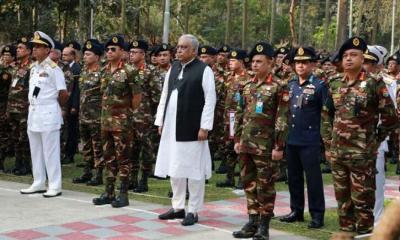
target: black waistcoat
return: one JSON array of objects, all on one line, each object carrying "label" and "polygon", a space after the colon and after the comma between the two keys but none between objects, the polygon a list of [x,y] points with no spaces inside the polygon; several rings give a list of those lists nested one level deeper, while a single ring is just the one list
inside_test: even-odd
[{"label": "black waistcoat", "polygon": [[183,71],[182,79],[177,79],[182,69],[181,63],[177,61],[173,63],[168,81],[168,92],[166,104],[164,112],[164,121],[165,117],[166,111],[172,91],[176,89],[178,90],[177,110],[176,121],[176,141],[197,141],[201,123],[201,117],[205,101],[202,85],[203,74],[207,65],[196,58],[193,61],[186,65]]}]

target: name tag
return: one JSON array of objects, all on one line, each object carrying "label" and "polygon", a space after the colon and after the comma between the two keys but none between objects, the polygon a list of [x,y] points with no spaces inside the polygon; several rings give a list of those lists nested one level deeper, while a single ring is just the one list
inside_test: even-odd
[{"label": "name tag", "polygon": [[263,111],[263,102],[258,101],[256,105],[256,111],[255,109],[256,113],[262,113]]},{"label": "name tag", "polygon": [[229,138],[232,139],[234,138],[235,132],[234,128],[235,118],[235,111],[229,111]]},{"label": "name tag", "polygon": [[11,85],[12,88],[15,88],[17,84],[19,79],[18,78],[14,78]]}]

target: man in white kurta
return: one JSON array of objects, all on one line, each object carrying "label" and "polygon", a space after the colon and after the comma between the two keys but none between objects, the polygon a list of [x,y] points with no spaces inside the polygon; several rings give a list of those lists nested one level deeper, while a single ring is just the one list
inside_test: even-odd
[{"label": "man in white kurta", "polygon": [[[201,120],[198,139],[197,141],[177,141],[176,138],[177,125],[178,97],[178,89],[173,90],[167,103],[168,96],[169,82],[171,68],[167,73],[165,79],[162,93],[159,105],[157,111],[155,125],[159,126],[161,138],[155,169],[155,175],[161,177],[170,176],[171,184],[173,193],[172,202],[172,209],[166,213],[159,216],[160,219],[165,219],[185,218],[181,225],[192,225],[198,221],[197,212],[201,209],[204,200],[205,182],[205,178],[209,179],[211,176],[211,159],[209,147],[207,139],[208,131],[212,130],[215,105],[216,101],[215,82],[213,73],[210,67],[206,66],[204,70],[201,84],[204,95],[204,105],[201,115]],[[178,82],[183,79],[186,66],[196,59],[198,44],[197,39],[191,35],[184,35],[179,39],[177,56],[181,63],[181,69],[178,76]],[[187,182],[189,192],[188,213],[185,217],[185,201]]]},{"label": "man in white kurta", "polygon": [[[21,190],[21,194],[25,194],[44,193],[43,197],[53,197],[61,195],[61,183],[60,150],[60,129],[62,122],[61,108],[59,102],[64,102],[67,97],[64,75],[61,69],[48,56],[50,49],[54,47],[54,42],[49,36],[42,32],[36,31],[32,43],[34,44],[33,51],[33,55],[37,60],[33,65],[30,71],[29,88],[29,93],[28,97],[30,102],[28,120],[28,135],[30,146],[32,162],[32,171],[34,180],[32,184],[29,188]],[[48,180],[48,187],[46,192],[46,175]]]}]

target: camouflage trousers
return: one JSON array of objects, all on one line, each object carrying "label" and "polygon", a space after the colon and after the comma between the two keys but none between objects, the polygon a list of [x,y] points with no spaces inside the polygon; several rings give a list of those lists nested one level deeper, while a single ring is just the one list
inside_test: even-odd
[{"label": "camouflage trousers", "polygon": [[[139,127],[135,127],[135,139],[132,146],[132,156],[131,167],[133,176],[138,174],[139,170],[149,173],[152,171],[156,156],[155,155],[155,146],[153,142],[154,134],[154,130],[152,126],[145,128]],[[145,129],[145,131],[142,130]]]},{"label": "camouflage trousers", "polygon": [[257,214],[266,215],[272,217],[273,213],[276,196],[275,183],[279,173],[279,161],[272,161],[270,156],[260,156],[244,153],[240,153],[239,158],[240,172],[247,201],[248,214]]},{"label": "camouflage trousers", "polygon": [[238,156],[234,150],[234,141],[232,140],[230,140],[225,142],[225,147],[223,151],[223,156],[224,156],[226,160],[226,165],[229,172],[229,170],[230,168],[233,172],[238,161]]},{"label": "camouflage trousers", "polygon": [[101,127],[100,123],[86,123],[80,122],[80,134],[83,146],[82,153],[83,159],[86,165],[85,168],[90,169],[96,168],[96,169],[100,168],[104,168],[105,164],[103,159],[101,137]]},{"label": "camouflage trousers", "polygon": [[121,182],[128,182],[129,172],[130,168],[129,161],[131,154],[131,149],[133,136],[132,132],[127,129],[123,129],[122,131],[114,131],[102,130],[103,156],[106,166],[108,173],[106,179],[108,184],[112,184],[115,183],[118,172]]},{"label": "camouflage trousers", "polygon": [[14,149],[15,155],[15,168],[19,169],[24,168],[30,169],[30,162],[31,162],[29,142],[27,132],[27,113],[10,113],[8,121],[12,134],[9,135],[11,144]]},{"label": "camouflage trousers", "polygon": [[375,162],[371,156],[371,160],[361,159],[333,159],[331,164],[334,183],[335,196],[338,203],[338,209],[339,223],[342,230],[362,232],[368,232],[373,229],[374,223],[374,217],[373,212],[375,200]]}]

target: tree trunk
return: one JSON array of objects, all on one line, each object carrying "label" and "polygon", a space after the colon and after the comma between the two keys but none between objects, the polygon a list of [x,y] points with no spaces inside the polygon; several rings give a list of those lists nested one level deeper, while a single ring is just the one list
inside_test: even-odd
[{"label": "tree trunk", "polygon": [[189,13],[189,9],[191,4],[191,0],[186,0],[185,10],[184,15],[184,33],[189,33],[189,22],[190,18]]},{"label": "tree trunk", "polygon": [[291,0],[290,11],[289,9],[290,21],[290,25],[291,37],[291,41],[292,47],[297,47],[297,42],[295,30],[294,19],[294,14],[296,4],[296,0]]},{"label": "tree trunk", "polygon": [[[358,12],[356,24],[356,30],[355,34],[356,36],[360,36],[360,34],[364,32],[365,29],[363,29],[362,18],[363,18],[365,2],[364,0],[361,0],[360,3],[358,10]],[[352,27],[351,25],[349,30],[352,31]]]},{"label": "tree trunk", "polygon": [[121,0],[121,13],[120,11],[121,19],[121,23],[120,28],[119,30],[121,34],[125,34],[126,24],[126,0]]},{"label": "tree trunk", "polygon": [[232,4],[232,0],[227,0],[226,2],[227,6],[226,21],[225,38],[225,44],[230,44],[231,34],[231,24],[232,18],[231,20]]},{"label": "tree trunk", "polygon": [[376,40],[378,28],[379,28],[378,23],[379,16],[380,12],[381,1],[380,0],[376,0],[375,3],[375,14],[373,24],[371,40],[371,44],[376,44]]},{"label": "tree trunk", "polygon": [[328,41],[329,28],[330,18],[330,14],[329,10],[330,4],[330,0],[326,0],[325,3],[325,11],[324,28],[324,39],[323,43],[325,44],[325,48],[327,49]]},{"label": "tree trunk", "polygon": [[247,20],[248,4],[248,0],[243,0],[243,10],[242,27],[242,49],[244,49],[246,48],[247,40],[247,29],[248,31],[247,24]]},{"label": "tree trunk", "polygon": [[304,4],[305,4],[304,0],[301,0],[300,3],[300,8],[299,25],[298,32],[299,32],[298,36],[298,40],[300,45],[304,44],[303,35],[304,37],[304,31],[303,27],[304,15],[305,8]]},{"label": "tree trunk", "polygon": [[348,21],[347,12],[347,0],[338,0],[337,22],[337,30],[336,35],[335,48],[339,48],[346,38],[346,30]]},{"label": "tree trunk", "polygon": [[85,14],[85,4],[84,0],[79,0],[79,33],[78,40],[81,42],[83,42],[85,37],[86,37],[85,24],[84,16]]},{"label": "tree trunk", "polygon": [[140,19],[141,13],[140,15],[141,9],[141,0],[138,0],[137,11],[136,20],[135,18],[136,22],[135,27],[135,33],[137,39],[140,35]]},{"label": "tree trunk", "polygon": [[274,25],[275,21],[276,7],[276,0],[271,0],[271,15],[270,32],[270,43],[273,44],[274,38]]}]

